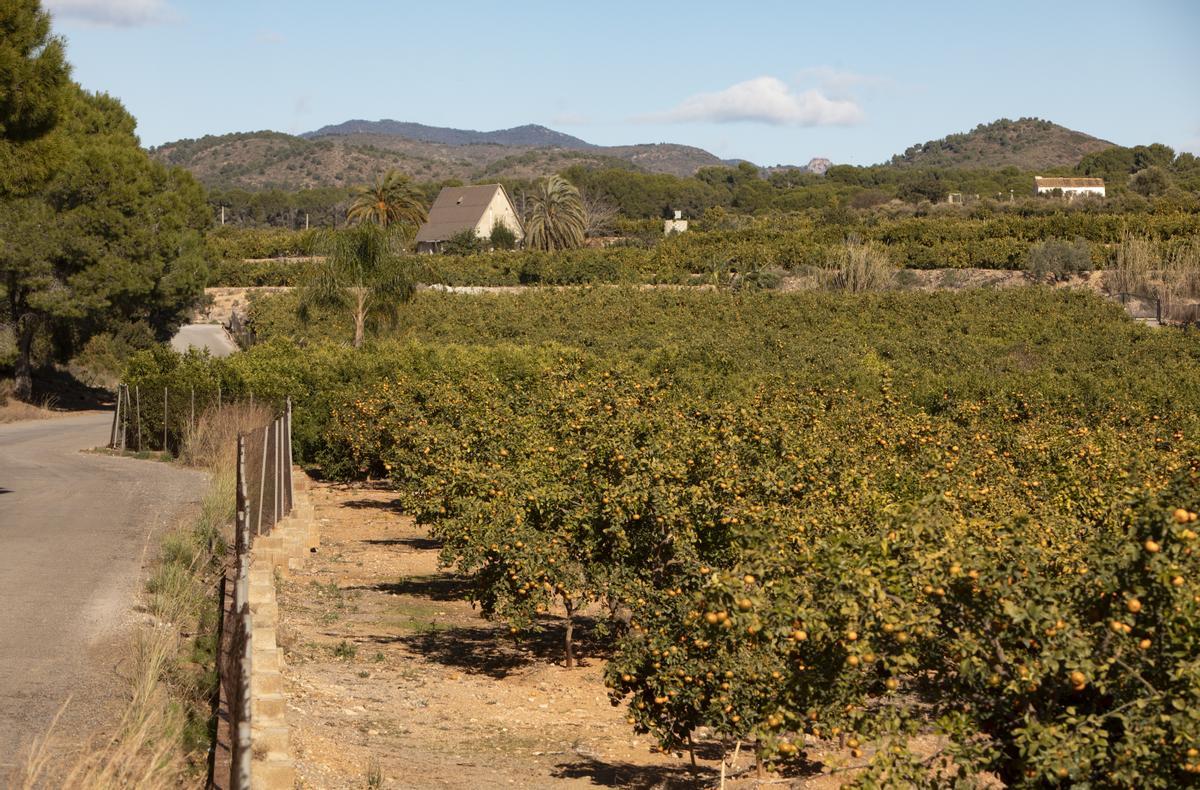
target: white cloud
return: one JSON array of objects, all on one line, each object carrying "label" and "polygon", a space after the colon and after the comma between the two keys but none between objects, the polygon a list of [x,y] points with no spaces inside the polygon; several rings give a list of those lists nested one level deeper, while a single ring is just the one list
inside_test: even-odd
[{"label": "white cloud", "polygon": [[763,76],[736,84],[718,92],[697,94],[685,100],[672,110],[644,117],[640,120],[675,123],[692,122],[730,123],[735,122],[755,122],[776,125],[817,126],[854,124],[862,120],[863,112],[856,102],[848,99],[832,99],[815,89],[797,91],[779,78]]},{"label": "white cloud", "polygon": [[46,6],[56,18],[80,20],[94,25],[120,27],[135,27],[167,21],[171,16],[171,10],[164,0],[46,0]]}]

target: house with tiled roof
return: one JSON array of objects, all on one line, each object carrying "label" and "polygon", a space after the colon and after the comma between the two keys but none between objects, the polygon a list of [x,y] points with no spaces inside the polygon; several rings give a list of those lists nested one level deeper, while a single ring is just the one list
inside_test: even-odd
[{"label": "house with tiled roof", "polygon": [[1089,195],[1104,197],[1106,193],[1103,179],[1091,177],[1047,177],[1035,176],[1035,193],[1040,196],[1058,194],[1069,199],[1079,196]]}]

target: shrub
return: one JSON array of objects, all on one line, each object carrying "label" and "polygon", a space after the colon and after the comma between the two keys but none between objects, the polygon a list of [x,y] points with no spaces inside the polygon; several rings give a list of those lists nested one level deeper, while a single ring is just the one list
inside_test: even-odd
[{"label": "shrub", "polygon": [[1059,239],[1053,239],[1033,244],[1029,249],[1026,270],[1037,278],[1066,279],[1071,275],[1092,269],[1092,258],[1089,245],[1085,240],[1078,238],[1071,242]]},{"label": "shrub", "polygon": [[498,220],[493,225],[491,229],[489,239],[493,248],[499,250],[511,250],[515,248],[517,243],[516,233],[506,224]]}]

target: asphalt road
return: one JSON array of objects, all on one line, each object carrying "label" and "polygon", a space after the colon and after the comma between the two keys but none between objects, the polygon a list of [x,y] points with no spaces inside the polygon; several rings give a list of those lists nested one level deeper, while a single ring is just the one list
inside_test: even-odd
[{"label": "asphalt road", "polygon": [[218,324],[186,324],[181,327],[171,341],[171,346],[175,351],[186,352],[191,347],[207,349],[213,357],[226,357],[237,351],[238,347],[224,327]]},{"label": "asphalt road", "polygon": [[106,444],[112,413],[92,414],[0,425],[0,786],[22,756],[30,739],[43,734],[66,699],[71,698],[56,728],[54,741],[75,746],[120,708],[126,686],[121,672],[127,668],[132,626],[142,617],[134,608],[144,581],[143,561],[154,552],[161,529],[175,524],[203,494],[204,474],[165,463],[79,452]]}]

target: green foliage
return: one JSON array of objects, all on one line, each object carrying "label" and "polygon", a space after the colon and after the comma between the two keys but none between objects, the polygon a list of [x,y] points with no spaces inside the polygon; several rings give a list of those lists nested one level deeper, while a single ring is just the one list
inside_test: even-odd
[{"label": "green foliage", "polygon": [[417,226],[426,221],[427,213],[421,194],[406,176],[394,170],[390,170],[373,185],[361,188],[354,193],[353,200],[347,212],[347,219],[352,224],[363,222],[373,223],[385,228],[395,224]]},{"label": "green foliage", "polygon": [[515,249],[517,242],[517,238],[515,232],[506,224],[498,219],[493,225],[490,231],[489,238],[492,248],[498,250],[510,250]]},{"label": "green foliage", "polygon": [[451,255],[470,255],[485,252],[488,241],[478,236],[473,228],[467,228],[454,234],[442,244],[441,253]]},{"label": "green foliage", "polygon": [[585,234],[586,218],[578,188],[559,176],[550,176],[538,184],[537,190],[529,198],[530,206],[526,224],[526,244],[532,249],[548,251],[575,249],[582,246]]},{"label": "green foliage", "polygon": [[1091,270],[1093,266],[1092,254],[1089,245],[1085,240],[1077,238],[1073,243],[1058,239],[1052,239],[1034,244],[1030,247],[1026,267],[1027,271],[1038,277],[1050,277],[1054,279],[1065,279],[1073,274]]},{"label": "green foliage", "polygon": [[400,240],[382,224],[365,222],[357,227],[326,235],[321,242],[325,255],[314,261],[300,287],[300,307],[302,319],[308,309],[319,306],[349,312],[354,322],[353,346],[357,348],[362,345],[368,320],[394,322],[399,304],[410,299],[416,286],[412,268],[395,254]]},{"label": "green foliage", "polygon": [[201,235],[209,223],[202,190],[188,174],[152,163],[138,145],[132,118],[116,100],[104,94],[89,94],[76,87],[71,90],[71,105],[56,131],[64,156],[51,180],[35,195],[0,200],[7,241],[0,254],[5,319],[14,330],[18,354],[16,365],[19,390],[30,387],[34,342],[39,336],[48,338],[51,357],[69,359],[92,334],[115,330],[126,322],[145,322],[161,340],[170,335],[202,293],[209,267]]},{"label": "green foliage", "polygon": [[1135,192],[1145,197],[1155,197],[1165,194],[1171,187],[1170,177],[1162,167],[1153,165],[1135,173],[1130,180],[1130,188]]},{"label": "green foliage", "polygon": [[315,242],[319,234],[317,230],[297,231],[280,228],[245,228],[226,226],[213,229],[206,236],[206,245],[212,256],[225,263],[232,272],[235,268],[232,264],[239,264],[244,260],[311,256],[316,250]]},{"label": "green foliage", "polygon": [[65,61],[63,40],[50,34],[50,18],[37,0],[11,0],[0,7],[0,199],[34,192],[51,177],[57,163],[57,140],[51,134],[70,104],[69,67]]}]

